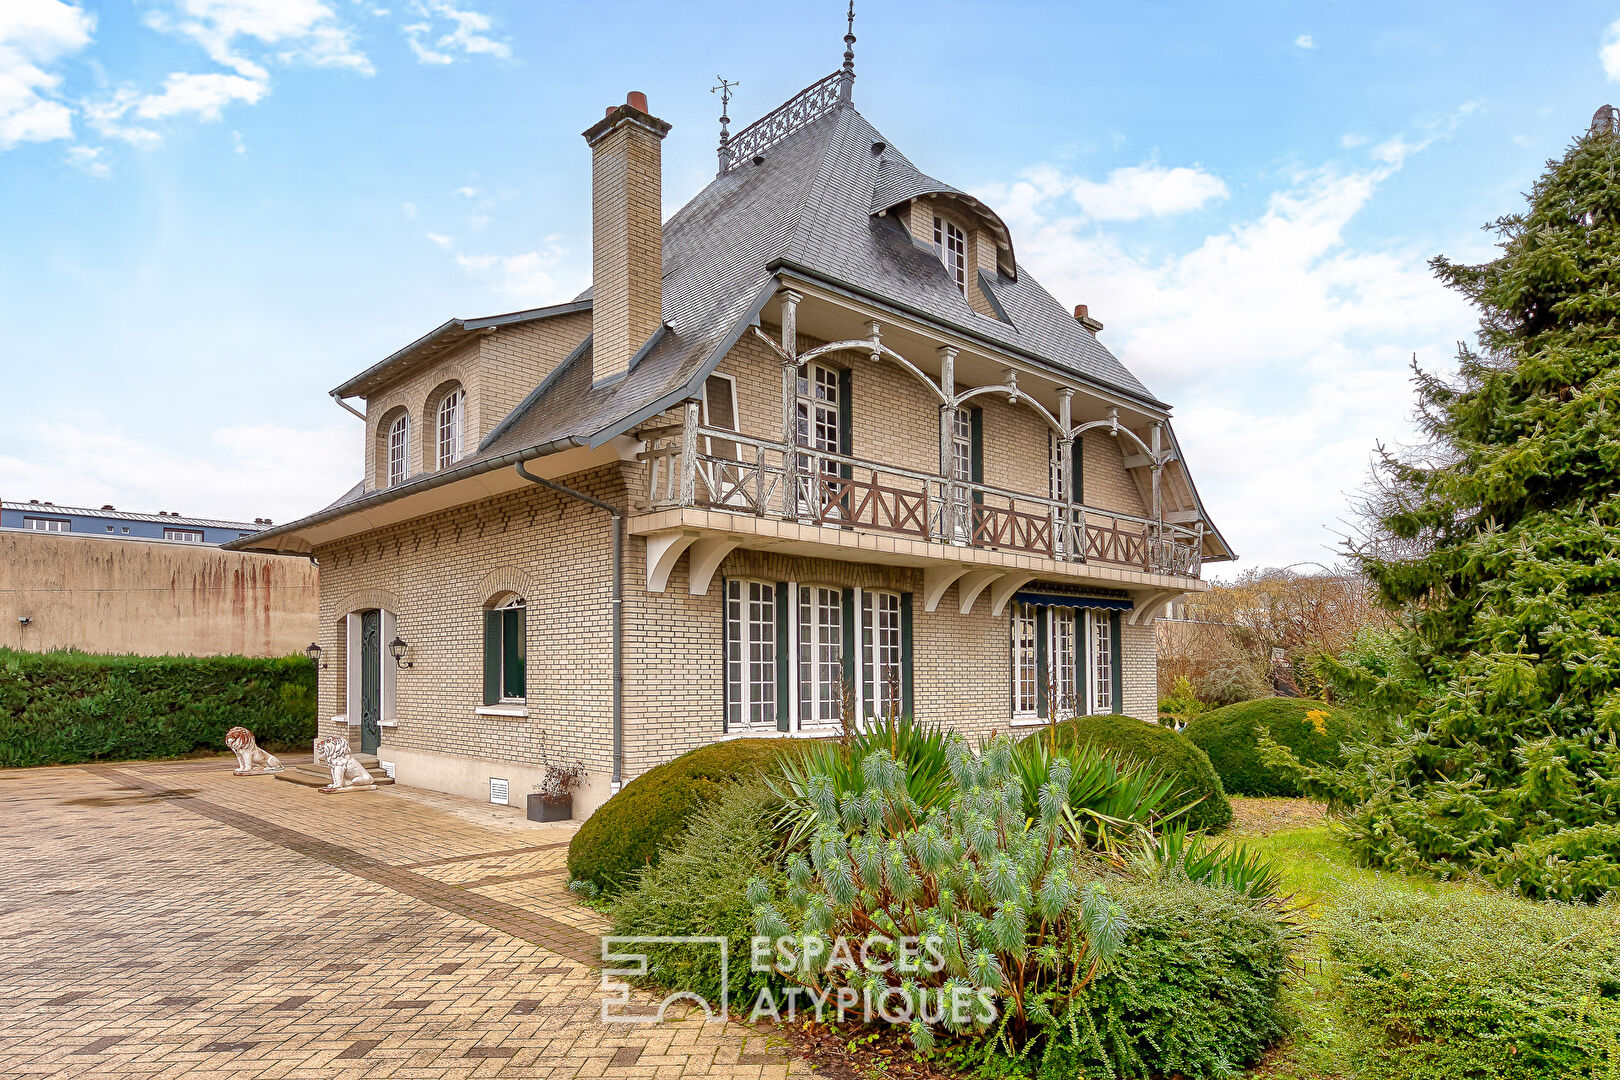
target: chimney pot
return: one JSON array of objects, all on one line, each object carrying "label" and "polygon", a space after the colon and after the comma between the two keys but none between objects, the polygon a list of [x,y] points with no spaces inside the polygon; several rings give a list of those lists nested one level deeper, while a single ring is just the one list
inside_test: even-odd
[{"label": "chimney pot", "polygon": [[626,103],[631,107],[645,113],[649,112],[647,98],[644,92],[638,91],[630,91],[627,96]]},{"label": "chimney pot", "polygon": [[617,107],[610,105],[605,108],[605,116],[611,116]]},{"label": "chimney pot", "polygon": [[1075,306],[1074,313],[1074,317],[1078,320],[1083,320],[1089,316],[1088,305],[1081,304]]}]

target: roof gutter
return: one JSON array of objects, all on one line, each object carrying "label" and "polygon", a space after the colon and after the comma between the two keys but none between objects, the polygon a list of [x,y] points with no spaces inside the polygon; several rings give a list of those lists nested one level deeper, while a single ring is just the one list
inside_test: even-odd
[{"label": "roof gutter", "polygon": [[332,399],[341,407],[363,421],[366,421],[366,415],[362,413],[346,402],[337,390],[329,391],[329,393]]},{"label": "roof gutter", "polygon": [[625,540],[625,519],[623,511],[606,502],[532,473],[519,460],[515,467],[518,474],[526,480],[563,495],[605,511],[609,514],[612,537],[612,593],[611,608],[612,644],[611,667],[612,693],[612,784],[615,794],[622,782],[623,766],[623,701],[624,681],[623,658],[623,556]]}]

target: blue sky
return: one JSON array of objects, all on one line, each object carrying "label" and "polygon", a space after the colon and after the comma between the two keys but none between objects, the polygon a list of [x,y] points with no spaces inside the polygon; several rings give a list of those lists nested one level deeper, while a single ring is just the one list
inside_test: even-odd
[{"label": "blue sky", "polygon": [[[8,405],[0,436],[0,496],[226,516],[290,518],[324,505],[359,475],[359,423],[326,398],[328,389],[449,317],[488,314],[570,298],[589,273],[589,156],[579,132],[633,87],[675,128],[665,143],[665,211],[674,211],[713,174],[717,73],[738,81],[734,130],[840,63],[841,3],[565,4],[462,0],[157,0],[107,3],[0,0],[0,355]],[[1408,359],[1443,368],[1474,320],[1426,271],[1429,256],[1489,257],[1482,224],[1507,211],[1599,105],[1620,97],[1620,2],[1560,4],[1554,20],[1521,5],[1478,3],[908,3],[858,2],[856,105],[921,169],[984,197],[1010,221],[1021,260],[1064,304],[1089,303],[1109,346],[1176,410],[1175,424],[1208,507],[1248,567],[1330,559],[1346,494],[1361,482],[1374,443],[1409,437]]]}]

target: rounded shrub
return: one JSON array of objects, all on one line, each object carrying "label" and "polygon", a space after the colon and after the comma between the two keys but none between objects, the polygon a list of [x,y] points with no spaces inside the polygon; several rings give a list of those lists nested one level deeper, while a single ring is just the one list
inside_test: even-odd
[{"label": "rounded shrub", "polygon": [[1099,747],[1123,753],[1162,773],[1174,782],[1174,790],[1182,793],[1175,805],[1182,805],[1195,799],[1201,800],[1182,817],[1189,828],[1215,830],[1225,828],[1232,820],[1232,810],[1221,781],[1207,756],[1181,734],[1171,729],[1119,714],[1081,715],[1031,733],[1025,739],[1056,737],[1061,745],[1079,745],[1089,742]]},{"label": "rounded shrub", "polygon": [[638,776],[598,809],[578,829],[568,848],[567,866],[572,880],[588,882],[604,893],[614,893],[630,885],[635,872],[658,861],[661,849],[670,846],[684,831],[689,817],[736,781],[767,773],[782,754],[800,752],[804,744],[796,740],[755,738],[719,742],[697,748]]},{"label": "rounded shrub", "polygon": [[1346,735],[1347,716],[1343,711],[1313,700],[1287,698],[1266,698],[1227,706],[1191,719],[1182,733],[1209,757],[1228,794],[1248,796],[1300,796],[1298,777],[1263,764],[1258,744],[1259,729],[1266,728],[1275,742],[1288,748],[1303,765],[1335,764]]}]

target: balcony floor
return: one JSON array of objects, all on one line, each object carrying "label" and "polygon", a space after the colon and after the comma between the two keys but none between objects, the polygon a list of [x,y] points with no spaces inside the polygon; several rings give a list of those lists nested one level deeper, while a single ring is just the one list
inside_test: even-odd
[{"label": "balcony floor", "polygon": [[[655,566],[662,554],[669,564],[661,568],[662,580],[687,546],[699,540],[716,541],[735,547],[815,558],[961,572],[979,570],[1136,591],[1202,592],[1211,588],[1207,582],[1186,576],[1150,573],[1110,564],[1063,561],[1025,552],[946,544],[872,531],[810,524],[714,509],[674,508],[629,516],[628,533],[649,539],[649,588],[662,592]],[[709,583],[704,579],[701,591],[694,582],[694,591],[701,595]]]}]

